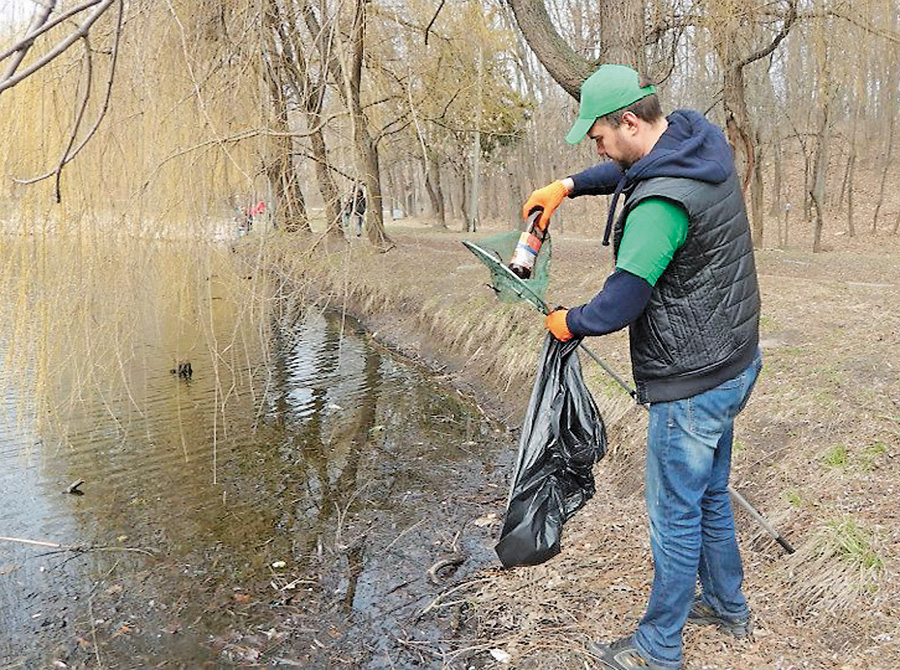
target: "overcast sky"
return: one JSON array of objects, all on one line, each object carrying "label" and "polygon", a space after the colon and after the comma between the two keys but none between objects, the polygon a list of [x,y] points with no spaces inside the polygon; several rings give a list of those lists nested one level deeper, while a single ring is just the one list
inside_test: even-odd
[{"label": "overcast sky", "polygon": [[0,0],[0,21],[6,24],[19,20],[23,20],[31,17],[35,10],[36,4],[30,0]]}]

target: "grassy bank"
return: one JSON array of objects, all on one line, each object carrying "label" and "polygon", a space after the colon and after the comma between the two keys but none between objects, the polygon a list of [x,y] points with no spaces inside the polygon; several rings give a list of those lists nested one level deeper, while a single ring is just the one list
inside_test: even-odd
[{"label": "grassy bank", "polygon": [[[867,238],[820,256],[798,251],[761,251],[757,257],[763,296],[762,332],[765,367],[752,399],[737,427],[733,483],[793,543],[798,552],[788,557],[749,516],[737,511],[739,538],[745,558],[746,587],[758,628],[751,640],[733,641],[712,630],[688,630],[685,651],[687,668],[900,668],[900,587],[896,574],[900,542],[897,495],[900,424],[900,293],[895,275],[900,258],[896,238]],[[452,593],[438,617],[464,602],[469,621],[456,645],[460,656],[475,653],[487,666],[533,668],[594,667],[582,647],[589,638],[613,639],[632,630],[644,611],[652,570],[641,492],[644,415],[595,364],[584,358],[585,377],[609,425],[612,452],[596,469],[598,495],[567,525],[562,555],[544,565],[505,573],[490,565],[480,579]],[[303,279],[320,306],[336,307],[360,317],[377,339],[434,369],[500,420],[515,425],[524,413],[544,332],[540,315],[525,306],[500,304],[486,286],[487,272],[459,243],[460,234],[409,224],[388,230],[398,246],[382,255],[362,244],[318,246],[313,264],[294,241],[279,240],[266,254],[275,254],[281,271]],[[560,304],[577,304],[593,296],[610,270],[610,254],[597,240],[557,237],[548,300]],[[628,374],[627,337],[621,333],[589,343],[614,368]]]}]

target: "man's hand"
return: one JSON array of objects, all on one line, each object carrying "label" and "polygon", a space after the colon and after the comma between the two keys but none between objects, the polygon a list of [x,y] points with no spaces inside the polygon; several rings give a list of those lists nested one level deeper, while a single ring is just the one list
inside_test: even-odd
[{"label": "man's hand", "polygon": [[537,225],[541,230],[545,230],[549,224],[550,218],[555,210],[570,191],[562,180],[558,180],[544,187],[533,191],[524,205],[522,211],[522,218],[526,220],[533,210],[538,209],[544,209],[537,221]]},{"label": "man's hand", "polygon": [[569,330],[566,321],[568,310],[564,308],[558,308],[547,315],[545,322],[546,327],[555,338],[563,342],[565,342],[573,338],[572,334]]}]

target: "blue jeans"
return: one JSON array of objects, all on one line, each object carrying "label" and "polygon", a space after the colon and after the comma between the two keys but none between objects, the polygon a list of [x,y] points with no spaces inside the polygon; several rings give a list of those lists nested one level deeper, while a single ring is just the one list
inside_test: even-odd
[{"label": "blue jeans", "polygon": [[742,589],[743,569],[735,535],[733,514],[728,489],[734,426],[734,420],[746,403],[762,366],[758,350],[754,361],[740,374],[710,390],[686,399],[651,404],[645,478],[645,497],[649,520],[654,576],[648,608],[632,640],[647,659],[665,667],[680,668],[682,659],[682,629],[693,603],[698,576],[703,600],[719,615],[740,620],[750,614]]}]

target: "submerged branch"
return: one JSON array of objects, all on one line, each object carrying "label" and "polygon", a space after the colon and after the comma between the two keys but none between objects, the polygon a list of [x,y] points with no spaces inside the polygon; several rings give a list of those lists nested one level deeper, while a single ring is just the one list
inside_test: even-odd
[{"label": "submerged branch", "polygon": [[86,553],[90,551],[115,551],[134,552],[153,557],[155,555],[151,550],[137,547],[116,547],[93,545],[66,545],[52,542],[5,536],[0,536],[0,541],[17,543],[79,553]]}]

